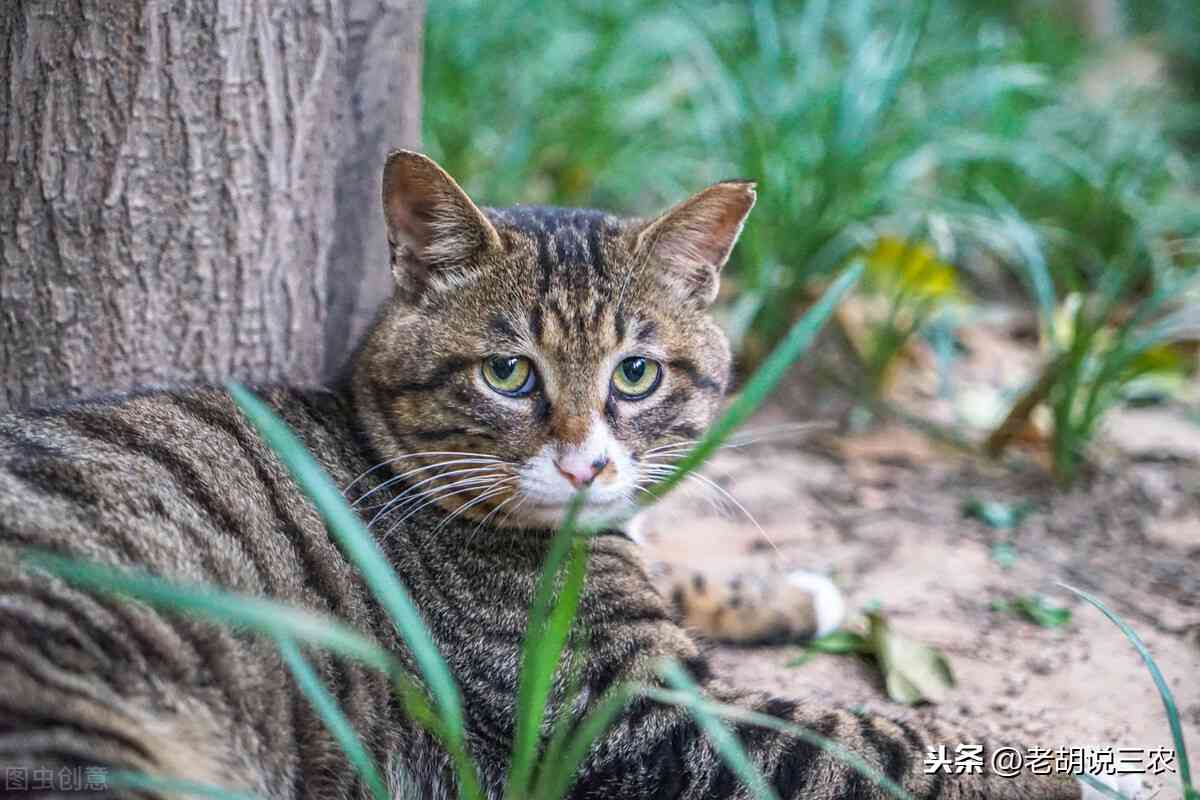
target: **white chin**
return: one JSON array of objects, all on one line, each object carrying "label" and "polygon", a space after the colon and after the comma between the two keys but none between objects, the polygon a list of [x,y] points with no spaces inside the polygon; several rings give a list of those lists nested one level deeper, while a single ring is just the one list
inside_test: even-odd
[{"label": "white chin", "polygon": [[[630,516],[633,510],[628,502],[618,500],[607,502],[587,502],[581,509],[577,518],[577,524],[588,527],[599,526],[622,521]],[[557,527],[563,523],[566,517],[569,503],[538,505],[523,511],[520,515],[524,524],[534,526]]]}]

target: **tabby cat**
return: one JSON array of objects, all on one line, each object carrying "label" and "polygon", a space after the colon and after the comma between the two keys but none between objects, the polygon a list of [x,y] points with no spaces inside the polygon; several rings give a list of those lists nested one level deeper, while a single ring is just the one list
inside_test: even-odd
[{"label": "tabby cat", "polygon": [[[596,211],[535,208],[479,209],[442,169],[423,155],[400,150],[388,158],[381,187],[396,289],[357,353],[345,385],[333,389],[257,388],[353,500],[411,592],[465,694],[471,747],[490,798],[498,796],[510,750],[518,664],[526,616],[549,536],[577,488],[589,487],[583,519],[598,526],[624,516],[659,473],[654,448],[698,437],[717,412],[730,379],[730,345],[705,311],[717,294],[718,278],[755,199],[753,183],[717,183],[651,221],[623,219]],[[219,388],[141,393],[0,417],[0,768],[116,767],[239,789],[267,798],[363,797],[365,789],[265,639],[75,588],[18,564],[24,548],[42,548],[278,600],[341,617],[408,661],[405,646],[283,468]],[[731,690],[710,674],[703,654],[650,582],[633,539],[614,529],[593,539],[579,625],[589,638],[581,674],[584,707],[621,681],[651,681],[663,656],[682,660],[713,697],[800,723],[853,749],[919,798],[1065,800],[1082,796],[1070,776],[925,775],[923,757],[933,745],[978,741],[974,736]],[[572,792],[578,798],[728,798],[745,796],[740,783],[689,716],[675,708],[638,700],[593,748]],[[314,663],[387,773],[397,797],[453,798],[454,776],[444,751],[403,715],[385,679],[357,665],[311,653]],[[747,726],[738,734],[782,798],[878,798],[879,788],[808,742]]]}]

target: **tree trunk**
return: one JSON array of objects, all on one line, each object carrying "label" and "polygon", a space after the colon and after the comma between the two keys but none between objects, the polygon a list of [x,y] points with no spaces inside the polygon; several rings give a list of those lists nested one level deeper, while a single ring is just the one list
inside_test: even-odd
[{"label": "tree trunk", "polygon": [[347,55],[343,63],[346,79],[342,90],[338,121],[340,151],[337,162],[334,254],[328,288],[328,314],[325,327],[325,374],[334,375],[371,321],[380,302],[391,294],[392,282],[380,196],[380,178],[386,153],[398,147],[416,147],[420,136],[420,102],[424,0],[349,0],[347,14]]},{"label": "tree trunk", "polygon": [[[0,106],[8,110],[0,135],[0,408],[141,386],[235,379],[311,383],[327,374],[386,287],[388,269],[378,206],[378,173],[387,146],[413,145],[417,137],[421,6],[420,0],[22,0],[0,16]],[[374,292],[356,289],[376,279]]]}]

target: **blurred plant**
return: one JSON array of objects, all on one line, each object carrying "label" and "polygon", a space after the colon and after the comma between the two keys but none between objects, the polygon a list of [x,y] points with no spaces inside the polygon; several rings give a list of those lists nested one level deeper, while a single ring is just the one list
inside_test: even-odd
[{"label": "blurred plant", "polygon": [[977,497],[970,497],[964,503],[962,509],[965,516],[972,517],[982,522],[990,528],[1001,530],[1009,530],[1018,527],[1033,509],[1032,503],[1026,502],[1013,503],[993,500],[984,500]]},{"label": "blurred plant", "polygon": [[845,628],[808,643],[800,655],[786,665],[792,667],[801,666],[818,654],[853,656],[868,659],[878,667],[884,679],[885,688],[890,699],[896,702],[909,705],[942,702],[956,683],[949,662],[941,651],[897,633],[879,608],[864,610],[866,625],[865,631],[857,631]]},{"label": "blurred plant", "polygon": [[879,238],[871,248],[858,256],[866,265],[865,288],[876,296],[866,311],[867,319],[858,321],[866,325],[865,336],[854,334],[855,324],[848,324],[845,315],[840,318],[855,344],[865,367],[866,393],[873,398],[884,395],[896,365],[896,358],[933,317],[962,296],[957,272],[954,267],[939,259],[933,247],[927,243],[886,235]]},{"label": "blurred plant", "polygon": [[1064,626],[1071,621],[1072,613],[1070,609],[1056,605],[1042,594],[1016,596],[1011,599],[1000,599],[992,601],[990,606],[993,611],[1018,615],[1042,627],[1051,628]]},{"label": "blurred plant", "polygon": [[[1064,303],[1053,333],[1061,344],[1036,382],[1018,399],[1003,422],[989,437],[985,448],[997,454],[1027,425],[1033,410],[1043,402],[1050,407],[1052,420],[1051,450],[1054,472],[1063,484],[1074,480],[1086,449],[1106,411],[1125,398],[1130,387],[1149,376],[1177,370],[1183,366],[1183,358],[1172,355],[1171,344],[1200,341],[1200,303],[1196,293],[1200,286],[1200,275],[1192,268],[1181,270],[1172,266],[1158,275],[1137,268],[1111,269],[1103,274],[1101,288],[1092,296],[1070,295]],[[1151,289],[1138,289],[1146,281],[1153,281]]]},{"label": "blurred plant", "polygon": [[[670,2],[621,0],[600,6],[580,0],[535,3],[534,13],[514,0],[468,0],[429,8],[427,43],[425,135],[428,148],[474,193],[487,202],[589,203],[640,211],[694,191],[701,181],[738,175],[760,181],[759,202],[728,272],[741,291],[728,317],[735,344],[753,329],[762,354],[779,338],[816,284],[880,238],[880,231],[910,231],[937,226],[939,251],[975,246],[1023,255],[1030,236],[1016,216],[979,202],[958,164],[993,155],[1015,158],[1018,145],[1004,139],[1017,117],[1045,91],[1045,72],[1028,62],[1001,25],[957,2],[935,0],[885,7],[866,1],[788,0],[716,5],[699,12]],[[984,142],[979,132],[995,128],[997,134]]]},{"label": "blurred plant", "polygon": [[[974,281],[994,286],[996,266],[1018,274],[1039,314],[1048,367],[987,443],[999,452],[1040,404],[1050,405],[1054,470],[1068,482],[1106,410],[1155,373],[1146,359],[1175,337],[1153,323],[1179,289],[1178,275],[1196,264],[1200,213],[1195,178],[1172,130],[1191,105],[1156,83],[1087,79],[1097,68],[1096,47],[1051,13],[1020,13],[986,0],[924,0],[911,4],[878,5],[867,0],[765,0],[695,9],[661,0],[536,2],[468,0],[431,6],[428,19],[425,129],[428,146],[481,200],[592,204],[642,211],[688,194],[702,181],[737,175],[759,180],[759,200],[729,270],[726,328],[751,365],[776,342],[825,276],[856,257],[866,261],[882,308],[859,341],[866,394],[878,396],[907,341]],[[1071,322],[1054,326],[1065,310]]]},{"label": "blurred plant", "polygon": [[677,125],[689,89],[670,78],[672,41],[642,37],[666,3],[619,0],[603,3],[509,0],[463,0],[450,3],[431,3],[426,17],[423,136],[426,148],[479,201],[497,205],[528,203],[601,206],[641,212],[693,190],[698,164],[691,162]]}]

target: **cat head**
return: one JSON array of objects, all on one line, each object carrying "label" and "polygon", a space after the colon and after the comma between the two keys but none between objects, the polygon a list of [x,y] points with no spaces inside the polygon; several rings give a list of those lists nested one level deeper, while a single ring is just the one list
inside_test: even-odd
[{"label": "cat head", "polygon": [[651,220],[623,219],[592,210],[525,207],[481,210],[433,160],[411,151],[396,151],[385,162],[382,192],[396,288],[360,352],[355,371],[356,409],[373,444],[406,486],[407,495],[389,514],[396,521],[425,502],[496,526],[551,527],[559,523],[578,488],[588,489],[580,520],[593,525],[630,516],[641,490],[655,481],[715,417],[730,378],[730,349],[724,334],[706,312],[717,293],[719,277],[756,198],[752,182],[719,182]]}]

